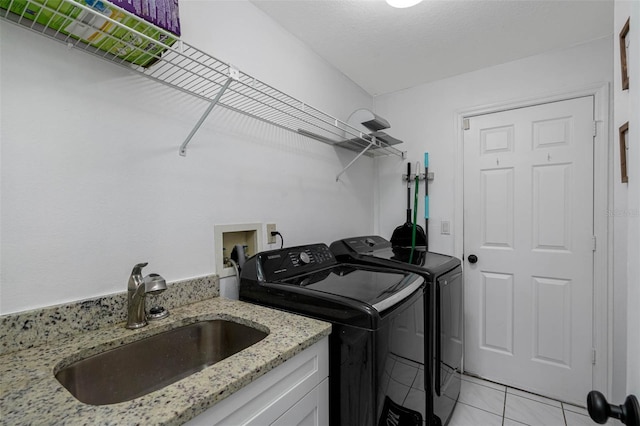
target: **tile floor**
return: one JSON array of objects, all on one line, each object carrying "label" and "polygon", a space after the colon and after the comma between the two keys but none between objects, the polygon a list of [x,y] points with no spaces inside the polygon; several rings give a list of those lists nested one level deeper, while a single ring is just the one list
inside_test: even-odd
[{"label": "tile floor", "polygon": [[[502,385],[463,375],[459,400],[448,426],[519,426],[523,425],[538,426],[593,426],[598,425],[591,420],[585,408],[579,407],[525,392]],[[622,424],[617,421],[611,420],[606,425]]]}]

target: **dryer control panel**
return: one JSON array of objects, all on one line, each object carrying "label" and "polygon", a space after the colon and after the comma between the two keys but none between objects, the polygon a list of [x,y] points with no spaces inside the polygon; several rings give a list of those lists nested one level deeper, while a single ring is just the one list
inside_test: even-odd
[{"label": "dryer control panel", "polygon": [[307,274],[337,264],[336,259],[326,244],[313,244],[311,245],[301,246],[270,251],[258,254],[259,273],[264,281],[275,281],[293,277],[300,274]]}]

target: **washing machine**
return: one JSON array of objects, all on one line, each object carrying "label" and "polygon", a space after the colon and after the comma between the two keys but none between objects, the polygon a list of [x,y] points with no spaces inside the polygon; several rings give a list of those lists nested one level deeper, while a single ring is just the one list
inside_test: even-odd
[{"label": "washing machine", "polygon": [[[421,275],[426,281],[424,305],[416,306],[415,312],[407,312],[407,317],[402,320],[408,329],[417,329],[416,335],[408,337],[415,341],[414,349],[424,348],[425,355],[408,352],[395,354],[402,359],[429,359],[425,366],[426,374],[424,413],[425,424],[438,426],[447,424],[456,405],[460,392],[463,349],[463,340],[462,273],[460,260],[454,257],[426,251],[424,247],[416,247],[412,255],[409,247],[393,247],[390,242],[379,236],[361,236],[334,241],[329,248],[339,261],[406,271]],[[416,324],[423,323],[425,330],[422,334]],[[403,350],[410,345],[397,346]]]},{"label": "washing machine", "polygon": [[[417,404],[402,404],[389,393],[390,378],[394,370],[402,371],[405,387],[410,390],[412,383],[416,392],[424,380],[424,360],[406,360],[401,365],[397,359],[397,345],[414,344],[406,339],[397,339],[395,331],[401,329],[406,313],[415,311],[417,305],[423,305],[425,281],[422,276],[410,272],[337,261],[326,244],[313,244],[258,253],[248,259],[242,268],[239,295],[242,300],[323,320],[332,323],[332,331],[329,337],[329,417],[331,426],[374,426],[392,424],[400,426],[422,426],[424,421],[419,398],[414,398]],[[407,348],[398,352],[412,350]]]}]

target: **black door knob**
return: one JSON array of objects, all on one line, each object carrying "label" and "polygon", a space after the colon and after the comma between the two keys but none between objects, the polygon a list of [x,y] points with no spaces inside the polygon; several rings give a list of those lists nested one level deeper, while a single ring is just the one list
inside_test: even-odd
[{"label": "black door knob", "polygon": [[605,424],[609,417],[617,419],[627,426],[640,426],[640,405],[635,395],[628,395],[623,405],[616,406],[608,403],[604,395],[597,391],[592,391],[588,393],[587,404],[589,414],[593,421],[599,424]]},{"label": "black door knob", "polygon": [[471,264],[475,264],[478,260],[478,257],[476,255],[472,254],[468,256],[468,260]]}]

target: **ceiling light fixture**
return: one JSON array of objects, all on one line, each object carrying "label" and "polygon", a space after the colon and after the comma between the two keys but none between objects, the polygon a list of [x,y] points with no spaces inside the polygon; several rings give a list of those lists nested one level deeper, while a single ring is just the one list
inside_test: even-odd
[{"label": "ceiling light fixture", "polygon": [[411,7],[421,2],[423,0],[386,0],[387,4],[388,4],[393,7],[398,8],[406,8]]}]

